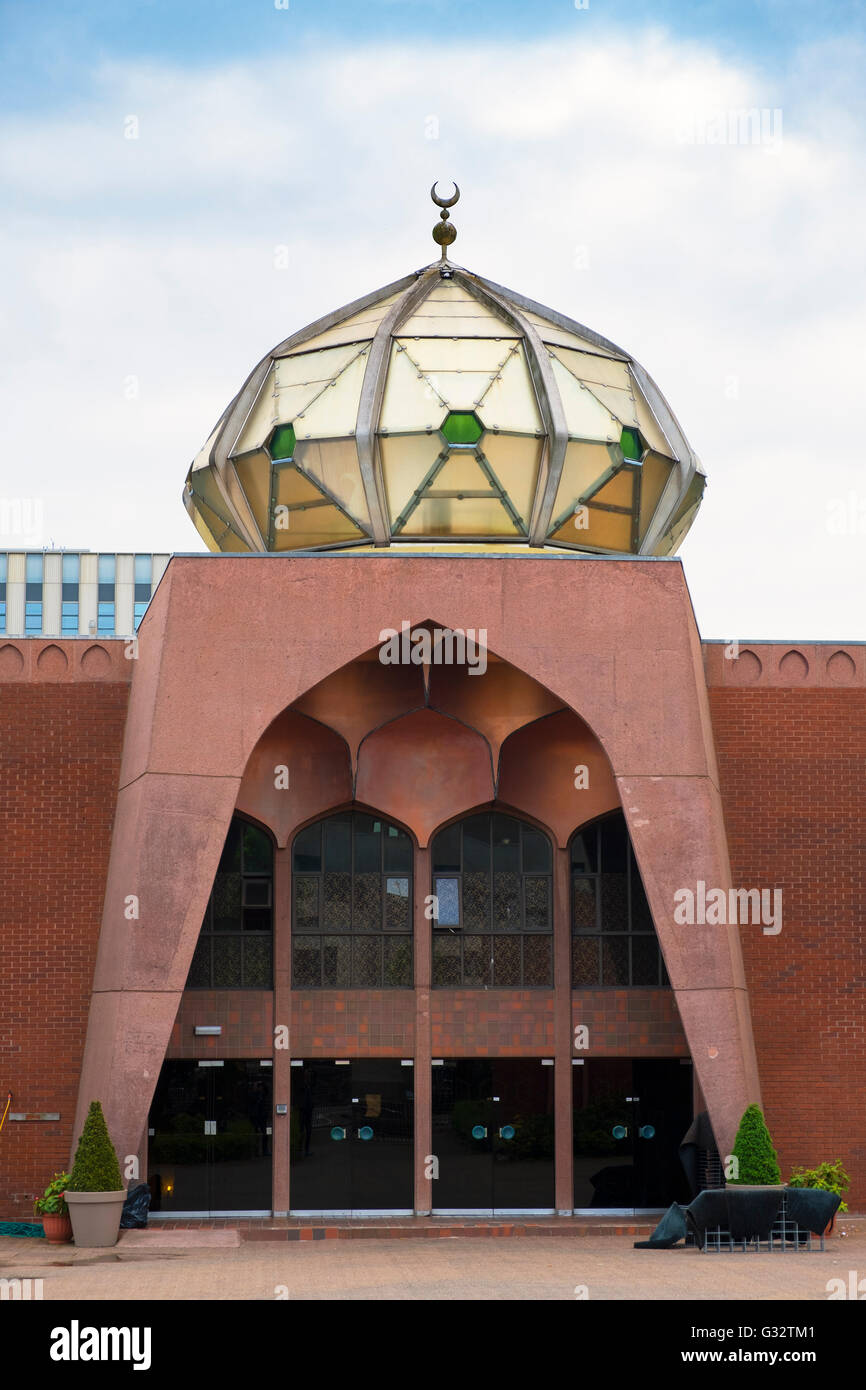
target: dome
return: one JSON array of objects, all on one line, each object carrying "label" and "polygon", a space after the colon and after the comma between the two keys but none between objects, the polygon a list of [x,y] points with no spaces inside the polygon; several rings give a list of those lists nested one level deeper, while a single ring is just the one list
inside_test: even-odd
[{"label": "dome", "polygon": [[189,470],[183,500],[200,534],[212,551],[258,552],[432,544],[541,547],[607,554],[668,555],[676,549],[699,507],[706,478],[658,386],[631,356],[593,331],[450,262],[444,259],[329,314],[278,345],[258,364],[228,407]]}]

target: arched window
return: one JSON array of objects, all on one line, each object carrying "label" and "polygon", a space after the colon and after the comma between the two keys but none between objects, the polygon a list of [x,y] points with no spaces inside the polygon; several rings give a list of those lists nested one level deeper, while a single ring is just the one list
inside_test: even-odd
[{"label": "arched window", "polygon": [[570,848],[572,887],[572,986],[660,986],[669,984],[647,899],[623,815],[618,812],[578,831],[572,838]]},{"label": "arched window", "polygon": [[355,988],[408,987],[412,986],[412,841],[406,832],[378,817],[357,812],[345,812],[324,819],[298,833],[293,844],[293,986],[297,988]]},{"label": "arched window", "polygon": [[187,982],[187,988],[228,988],[271,989],[273,985],[272,953],[273,933],[273,846],[267,832],[235,816],[230,826],[205,914]]},{"label": "arched window", "polygon": [[437,914],[433,921],[433,984],[440,987],[553,986],[552,885],[552,851],[547,835],[513,817],[496,812],[475,815],[443,829],[434,838],[432,848],[433,885]]}]

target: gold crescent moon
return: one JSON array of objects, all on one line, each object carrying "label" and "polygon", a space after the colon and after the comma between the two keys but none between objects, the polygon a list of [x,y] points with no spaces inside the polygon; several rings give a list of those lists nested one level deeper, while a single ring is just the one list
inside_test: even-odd
[{"label": "gold crescent moon", "polygon": [[436,205],[443,209],[452,207],[458,200],[460,196],[460,191],[455,181],[454,186],[455,192],[450,198],[446,199],[439,197],[436,193],[436,189],[438,181],[435,181],[431,189],[431,198]]}]

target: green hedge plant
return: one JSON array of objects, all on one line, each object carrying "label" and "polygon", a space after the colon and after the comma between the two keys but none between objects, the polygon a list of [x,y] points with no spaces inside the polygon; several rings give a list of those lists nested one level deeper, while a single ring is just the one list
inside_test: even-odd
[{"label": "green hedge plant", "polygon": [[[842,1197],[850,1185],[851,1179],[839,1159],[833,1163],[825,1162],[814,1168],[795,1167],[789,1180],[789,1187],[800,1188],[818,1189],[832,1192]],[[840,1214],[849,1210],[843,1199],[838,1209]]]},{"label": "green hedge plant", "polygon": [[39,1215],[66,1215],[68,1210],[63,1195],[69,1186],[70,1176],[67,1172],[56,1173],[54,1178],[47,1186],[42,1196],[35,1199],[34,1204],[34,1214]]},{"label": "green hedge plant", "polygon": [[76,1192],[118,1192],[122,1190],[123,1184],[117,1155],[110,1138],[100,1102],[94,1100],[90,1105],[89,1112],[78,1145],[67,1191]]},{"label": "green hedge plant", "polygon": [[772,1185],[781,1183],[781,1175],[777,1157],[760,1107],[754,1104],[746,1108],[742,1117],[733,1148],[733,1155],[738,1161],[737,1177],[728,1180],[729,1185]]}]

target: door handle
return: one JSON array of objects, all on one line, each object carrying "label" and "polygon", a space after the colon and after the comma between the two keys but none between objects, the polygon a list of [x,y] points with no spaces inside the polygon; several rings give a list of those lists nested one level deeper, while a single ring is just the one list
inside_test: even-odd
[{"label": "door handle", "polygon": [[471,1132],[474,1139],[479,1140],[487,1137],[488,1132],[486,1127],[476,1123]]},{"label": "door handle", "polygon": [[364,1141],[368,1141],[372,1139],[374,1135],[373,1129],[369,1126],[363,1126],[358,1129],[358,1138]]},{"label": "door handle", "polygon": [[499,1129],[499,1137],[505,1140],[512,1140],[514,1137],[516,1132],[514,1126],[507,1124]]},{"label": "door handle", "polygon": [[621,1125],[615,1125],[612,1130],[612,1135],[615,1139],[620,1140],[628,1136],[628,1128]]}]

